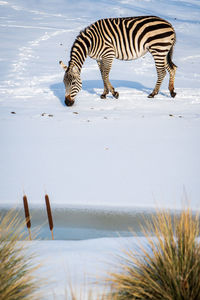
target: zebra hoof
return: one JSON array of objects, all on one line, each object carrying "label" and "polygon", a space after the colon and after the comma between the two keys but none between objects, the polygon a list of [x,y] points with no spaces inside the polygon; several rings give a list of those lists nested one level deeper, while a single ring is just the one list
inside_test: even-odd
[{"label": "zebra hoof", "polygon": [[106,99],[106,95],[104,94],[103,94],[99,97],[102,99]]},{"label": "zebra hoof", "polygon": [[114,98],[118,99],[119,97],[119,93],[118,92],[114,92],[113,95]]},{"label": "zebra hoof", "polygon": [[173,91],[171,92],[170,93],[172,98],[174,98],[176,95],[177,94]]},{"label": "zebra hoof", "polygon": [[148,95],[148,98],[154,98],[155,94],[153,93],[152,93]]}]

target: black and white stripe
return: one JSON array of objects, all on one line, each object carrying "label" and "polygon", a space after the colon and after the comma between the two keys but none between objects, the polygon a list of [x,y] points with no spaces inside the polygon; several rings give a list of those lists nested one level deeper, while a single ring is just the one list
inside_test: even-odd
[{"label": "black and white stripe", "polygon": [[68,77],[74,76],[74,69],[75,67],[79,76],[80,74],[82,66],[87,56],[88,56],[96,60],[99,66],[104,84],[104,91],[100,98],[106,98],[106,96],[110,91],[117,99],[119,95],[114,89],[109,80],[109,74],[112,64],[114,58],[122,60],[134,60],[144,55],[149,51],[154,58],[158,77],[154,90],[148,97],[154,97],[159,91],[160,86],[165,76],[167,69],[170,75],[169,86],[170,93],[173,98],[176,94],[174,91],[174,82],[176,67],[172,60],[173,49],[176,39],[175,31],[170,23],[165,20],[155,16],[140,16],[138,17],[117,18],[103,19],[98,21],[84,29],[76,39],[72,47],[70,57],[69,66],[66,70],[64,82],[65,82],[66,90],[71,88],[71,92],[70,96],[73,100],[77,94],[77,90],[80,90],[80,78],[77,79],[77,84],[79,84],[79,88],[75,90],[75,82],[74,85],[74,92],[73,94],[72,81],[68,82]]}]

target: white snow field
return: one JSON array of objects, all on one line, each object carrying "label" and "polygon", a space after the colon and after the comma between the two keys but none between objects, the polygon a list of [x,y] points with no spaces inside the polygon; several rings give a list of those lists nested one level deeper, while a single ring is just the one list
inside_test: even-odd
[{"label": "white snow field", "polygon": [[[50,194],[53,203],[80,205],[138,206],[147,207],[158,206],[179,207],[185,192],[193,208],[198,209],[200,186],[200,60],[200,5],[199,1],[149,1],[68,1],[64,0],[54,1],[36,1],[15,0],[11,1],[0,1],[1,22],[0,27],[1,41],[0,96],[0,134],[1,138],[0,157],[1,168],[0,179],[0,203],[13,204],[21,203],[21,196],[24,189],[32,203],[41,203],[45,189]],[[153,58],[149,55],[135,61],[127,62],[115,60],[110,75],[111,81],[120,94],[118,101],[110,96],[107,100],[99,99],[103,86],[96,60],[88,58],[82,70],[83,89],[78,95],[74,107],[64,107],[64,96],[63,71],[58,63],[61,59],[67,63],[69,59],[70,49],[79,31],[99,18],[121,16],[134,16],[147,14],[160,16],[172,22],[177,34],[177,42],[174,53],[174,61],[178,67],[175,83],[177,96],[174,100],[168,96],[168,76],[161,88],[161,93],[152,100],[146,97],[153,88],[156,80],[156,73]]]},{"label": "white snow field", "polygon": [[[23,191],[27,194],[30,204],[40,206],[44,205],[44,192],[48,193],[53,207],[100,207],[104,209],[126,209],[164,207],[180,209],[186,197],[193,210],[199,210],[200,180],[200,0],[143,0],[85,0],[58,0],[44,1],[9,0],[0,2],[0,35],[1,39],[0,56],[0,182],[0,206],[21,206]],[[96,61],[88,58],[83,67],[81,75],[83,82],[83,87],[73,107],[65,107],[64,100],[63,72],[58,61],[68,62],[72,44],[81,29],[101,18],[131,16],[156,15],[166,19],[174,25],[177,36],[173,62],[178,66],[175,82],[176,99],[169,96],[167,75],[159,93],[153,100],[146,97],[154,87],[156,80],[156,72],[153,59],[150,54],[132,62],[114,61],[110,76],[111,81],[120,95],[117,100],[110,96],[105,100],[100,99],[103,85]],[[78,274],[77,284],[83,283],[82,260],[85,272],[93,273],[94,277],[101,272],[99,261],[119,248],[117,239],[98,239],[87,241],[38,242],[39,259],[46,257],[44,269],[51,270],[54,282],[47,295],[47,299],[63,299],[65,287],[64,268],[69,263],[74,274]]]},{"label": "white snow field", "polygon": [[[31,247],[31,251],[35,250],[39,257],[40,258],[36,260],[44,266],[39,269],[38,274],[42,279],[48,279],[47,289],[46,287],[42,289],[43,295],[42,300],[74,300],[70,298],[71,293],[70,290],[71,288],[76,295],[78,300],[98,299],[97,296],[106,291],[105,278],[111,270],[118,270],[116,267],[120,261],[119,257],[125,256],[125,249],[134,249],[138,244],[134,238],[102,238],[98,239],[94,239],[81,241],[72,241],[64,242],[60,240],[55,242],[49,241],[33,241]],[[93,298],[88,298],[88,297],[92,291]],[[144,243],[143,237],[139,239],[140,242]]]}]

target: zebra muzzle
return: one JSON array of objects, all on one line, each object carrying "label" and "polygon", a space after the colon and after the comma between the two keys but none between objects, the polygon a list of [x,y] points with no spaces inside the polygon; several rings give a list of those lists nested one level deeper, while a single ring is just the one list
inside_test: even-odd
[{"label": "zebra muzzle", "polygon": [[65,96],[65,102],[66,106],[72,106],[74,104],[74,100],[72,100],[70,95],[69,94],[66,98]]}]

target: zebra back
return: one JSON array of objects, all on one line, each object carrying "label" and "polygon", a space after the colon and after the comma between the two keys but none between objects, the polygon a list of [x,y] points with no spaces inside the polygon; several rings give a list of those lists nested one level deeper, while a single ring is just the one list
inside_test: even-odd
[{"label": "zebra back", "polygon": [[95,59],[101,59],[101,57],[108,55],[111,50],[115,58],[123,60],[131,60],[143,56],[150,48],[152,51],[163,52],[168,52],[175,42],[175,32],[171,24],[165,20],[155,16],[140,16],[138,17],[116,18],[102,19],[97,21],[83,30],[76,39],[71,50],[71,59],[74,59],[80,62],[80,65],[82,65],[87,55]]}]

